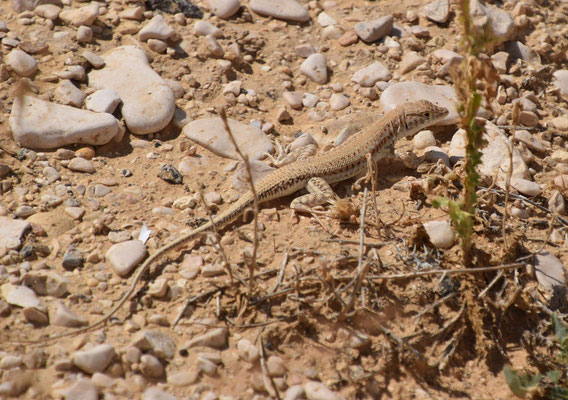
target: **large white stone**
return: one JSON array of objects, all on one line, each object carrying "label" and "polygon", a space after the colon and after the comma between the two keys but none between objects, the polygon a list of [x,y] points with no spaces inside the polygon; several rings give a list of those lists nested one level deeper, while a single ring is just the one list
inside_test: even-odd
[{"label": "large white stone", "polygon": [[14,219],[2,216],[0,216],[0,229],[1,233],[0,238],[0,249],[16,249],[20,247],[22,235],[30,228],[30,223],[26,221],[18,219]]},{"label": "large white stone", "polygon": [[558,70],[553,73],[554,79],[553,83],[560,91],[563,95],[568,96],[568,70]]},{"label": "large white stone", "polygon": [[307,9],[295,0],[251,0],[249,6],[253,11],[261,15],[274,17],[280,19],[301,22],[309,21],[310,17]]},{"label": "large white stone", "polygon": [[175,100],[174,93],[164,80],[152,69],[143,50],[134,46],[123,46],[114,49],[103,55],[106,66],[99,70],[92,70],[89,74],[89,84],[97,89],[111,89],[118,93],[123,103],[122,114],[129,130],[136,134],[149,134],[157,132],[164,128],[172,119],[175,109]]},{"label": "large white stone", "polygon": [[162,15],[158,14],[152,18],[148,24],[143,27],[140,31],[138,35],[141,40],[145,41],[149,39],[153,39],[166,40],[176,32],[167,24]]},{"label": "large white stone", "polygon": [[457,97],[453,88],[449,86],[439,85],[429,85],[418,82],[401,82],[389,86],[383,93],[380,100],[386,113],[397,107],[397,106],[406,102],[411,102],[419,100],[427,100],[437,105],[447,108],[450,112],[444,119],[437,123],[437,125],[451,125],[458,121],[458,114],[455,106],[457,101]]},{"label": "large white stone", "polygon": [[82,351],[76,351],[72,357],[73,362],[78,368],[87,373],[92,374],[96,372],[103,372],[115,356],[115,351],[113,346],[109,344],[100,344],[90,349]]},{"label": "large white stone", "polygon": [[18,49],[13,49],[5,58],[5,62],[8,67],[15,72],[18,76],[28,77],[32,75],[36,72],[38,68],[38,64],[34,57],[29,55],[23,51]]},{"label": "large white stone", "polygon": [[492,35],[493,39],[492,44],[497,45],[503,43],[511,37],[515,30],[515,25],[513,20],[509,13],[494,6],[485,4],[482,0],[470,0],[470,14],[472,17],[474,27],[478,29],[482,33],[486,26]]},{"label": "large white stone", "polygon": [[324,55],[320,53],[316,53],[311,55],[301,64],[300,69],[301,72],[308,77],[313,81],[319,84],[323,84],[327,82],[327,66],[326,59]]},{"label": "large white stone", "polygon": [[93,24],[96,19],[99,15],[99,4],[93,2],[91,4],[78,8],[72,9],[68,9],[64,10],[59,13],[59,18],[64,22],[76,26],[89,25]]},{"label": "large white stone", "polygon": [[[221,156],[236,159],[240,159],[220,118],[206,118],[193,121],[186,125],[182,132],[190,139],[216,154]],[[252,160],[258,160],[266,153],[272,153],[274,149],[272,144],[266,135],[258,128],[254,126],[245,124],[235,120],[229,119],[228,123],[234,138],[241,151]]]},{"label": "large white stone", "polygon": [[77,143],[95,145],[101,145],[107,143],[121,131],[119,122],[110,114],[87,111],[68,106],[48,102],[26,95],[15,99],[9,119],[10,125],[14,138],[21,146],[39,149],[51,149]]},{"label": "large white stone", "polygon": [[10,283],[5,283],[0,287],[0,291],[5,301],[10,304],[25,308],[32,307],[41,307],[41,302],[33,290],[25,286],[17,286]]},{"label": "large white stone", "polygon": [[364,87],[370,87],[374,85],[377,81],[388,81],[391,76],[389,69],[380,62],[377,61],[361,69],[354,73],[351,79],[354,82]]},{"label": "large white stone", "polygon": [[229,18],[235,14],[239,10],[240,6],[240,0],[206,0],[212,13],[219,17],[224,19]]},{"label": "large white stone", "polygon": [[132,269],[142,261],[146,254],[146,246],[139,240],[129,240],[127,241],[115,244],[109,248],[105,255],[105,258],[115,273],[122,277],[126,276]]}]

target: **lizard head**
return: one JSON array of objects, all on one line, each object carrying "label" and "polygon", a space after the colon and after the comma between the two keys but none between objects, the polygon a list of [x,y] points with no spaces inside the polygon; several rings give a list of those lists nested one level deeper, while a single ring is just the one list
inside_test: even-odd
[{"label": "lizard head", "polygon": [[405,118],[406,130],[404,136],[414,134],[421,130],[438,122],[448,115],[449,111],[445,108],[434,104],[426,100],[419,100],[414,102],[410,102],[403,105],[403,110]]}]

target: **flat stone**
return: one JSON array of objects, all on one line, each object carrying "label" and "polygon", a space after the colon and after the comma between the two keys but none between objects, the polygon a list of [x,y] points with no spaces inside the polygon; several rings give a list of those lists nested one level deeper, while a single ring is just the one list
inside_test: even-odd
[{"label": "flat stone", "polygon": [[423,12],[426,17],[430,20],[439,23],[443,23],[447,22],[449,15],[449,0],[436,0],[430,3],[429,3],[423,7]]},{"label": "flat stone", "polygon": [[568,70],[558,70],[553,73],[554,79],[553,84],[556,88],[560,89],[560,91],[563,95],[568,96]]},{"label": "flat stone", "polygon": [[360,22],[355,25],[354,29],[358,37],[362,40],[366,42],[373,42],[379,40],[384,37],[390,34],[393,28],[393,15],[387,15],[377,19],[368,21]]},{"label": "flat stone", "polygon": [[90,374],[97,372],[103,372],[111,362],[115,355],[115,350],[113,346],[109,344],[100,344],[90,349],[82,351],[76,351],[72,356],[73,364],[83,371]]},{"label": "flat stone", "polygon": [[69,80],[62,80],[55,91],[54,96],[55,100],[62,104],[66,105],[70,105],[76,107],[81,107],[86,96],[83,92],[79,89]]},{"label": "flat stone", "polygon": [[198,372],[194,371],[187,371],[183,370],[178,372],[172,373],[168,373],[167,378],[167,382],[173,386],[182,387],[191,385],[195,383],[199,378]]},{"label": "flat stone", "polygon": [[452,229],[450,221],[430,221],[422,223],[428,235],[430,240],[435,247],[443,249],[447,249],[452,247],[455,241],[455,236]]},{"label": "flat stone", "polygon": [[549,124],[556,129],[563,132],[567,132],[568,130],[568,116],[559,116],[549,121]]},{"label": "flat stone", "polygon": [[540,55],[535,51],[530,48],[523,43],[518,41],[511,41],[504,44],[507,52],[513,60],[521,59],[528,62],[541,64],[541,60]]},{"label": "flat stone", "polygon": [[339,394],[331,390],[324,384],[320,382],[313,381],[309,381],[303,385],[304,390],[306,396],[308,400],[345,400],[345,398]]},{"label": "flat stone", "polygon": [[47,19],[54,21],[59,17],[59,13],[60,13],[62,9],[58,6],[54,4],[43,4],[39,5],[34,9],[34,13],[39,16],[44,18]]},{"label": "flat stone", "polygon": [[212,24],[206,21],[199,20],[195,22],[193,30],[194,33],[199,36],[206,36],[210,35],[216,38],[223,38],[223,32],[219,28]]},{"label": "flat stone", "polygon": [[28,77],[34,74],[38,69],[38,65],[37,60],[23,51],[19,49],[13,49],[5,57],[5,62],[8,67],[18,75],[24,77]]},{"label": "flat stone", "polygon": [[174,341],[168,336],[158,331],[145,330],[137,333],[132,340],[131,345],[143,351],[152,351],[158,358],[166,360],[172,359],[174,356],[176,347]]},{"label": "flat stone", "polygon": [[99,398],[98,394],[98,390],[95,384],[89,380],[83,378],[79,378],[74,384],[67,388],[59,391],[59,394],[66,400],[96,400]]},{"label": "flat stone", "polygon": [[524,143],[529,149],[536,151],[540,153],[544,153],[547,149],[543,143],[538,139],[532,135],[529,131],[525,130],[519,130],[514,132],[513,139],[520,142]]},{"label": "flat stone", "polygon": [[88,110],[99,113],[108,113],[112,114],[115,110],[118,105],[121,102],[120,97],[114,90],[110,89],[104,89],[102,90],[98,90],[86,97],[85,102],[85,106]]},{"label": "flat stone", "polygon": [[123,103],[122,114],[130,131],[136,134],[149,134],[157,132],[164,128],[172,119],[175,109],[175,97],[173,92],[167,84],[151,67],[143,50],[135,46],[120,46],[104,54],[105,67],[99,70],[92,70],[89,74],[89,84],[96,89],[112,89],[119,95]]},{"label": "flat stone", "polygon": [[[233,183],[233,187],[237,190],[242,191],[247,191],[250,187],[247,170],[243,162],[240,161],[232,178]],[[276,169],[263,162],[255,160],[253,160],[249,163],[252,175],[252,181],[255,183]]]},{"label": "flat stone", "polygon": [[25,286],[17,286],[10,283],[5,283],[0,287],[0,291],[5,301],[9,304],[18,306],[24,308],[33,308],[42,307],[41,302],[33,290]]},{"label": "flat stone", "polygon": [[21,146],[38,149],[52,149],[72,144],[80,143],[94,145],[100,145],[108,143],[121,131],[119,121],[110,114],[95,113],[77,108],[44,101],[31,96],[24,95],[21,101],[16,100],[13,105],[9,120],[11,129],[15,139]]},{"label": "flat stone", "polygon": [[335,25],[337,24],[337,21],[327,13],[324,11],[319,14],[318,15],[317,21],[320,26],[325,27]]},{"label": "flat stone", "polygon": [[10,250],[19,248],[21,244],[21,239],[23,235],[31,226],[29,222],[22,220],[18,219],[14,219],[2,216],[0,216],[0,225],[2,228],[2,233],[0,236],[0,249],[6,249]]},{"label": "flat stone", "polygon": [[301,92],[293,92],[285,91],[283,94],[283,98],[290,107],[294,109],[298,109],[302,108],[302,100],[303,96]]},{"label": "flat stone", "polygon": [[[235,159],[240,159],[220,118],[205,118],[189,122],[183,129],[183,133],[190,139],[218,155],[224,157]],[[250,160],[257,160],[263,157],[265,153],[272,153],[274,149],[272,143],[260,128],[251,125],[247,125],[235,120],[229,119],[228,123],[237,144],[244,155],[248,156]]]},{"label": "flat stone", "polygon": [[432,54],[434,58],[438,60],[444,64],[451,64],[451,65],[460,63],[464,60],[463,56],[453,51],[446,49],[436,49]]},{"label": "flat stone", "polygon": [[320,53],[316,53],[311,55],[301,64],[300,69],[301,73],[305,75],[313,81],[319,84],[323,84],[327,82],[328,75],[327,72],[327,64],[326,59],[324,55]]},{"label": "flat stone", "polygon": [[92,25],[96,19],[99,15],[99,4],[94,2],[87,5],[79,8],[64,10],[60,12],[59,17],[65,23],[73,25],[78,27],[82,25]]},{"label": "flat stone", "polygon": [[68,292],[67,287],[69,280],[65,277],[55,272],[34,271],[26,274],[23,282],[26,286],[31,287],[36,294],[41,295],[46,295],[59,298],[64,296]]},{"label": "flat stone", "polygon": [[70,162],[67,167],[71,170],[79,172],[91,173],[95,173],[95,168],[91,161],[88,160],[81,157],[74,157]]},{"label": "flat stone", "polygon": [[564,287],[566,284],[565,276],[566,272],[566,268],[564,266],[556,256],[546,251],[544,251],[535,255],[534,259],[535,273],[538,283],[549,290],[552,290],[554,286],[559,286]]},{"label": "flat stone", "polygon": [[21,356],[11,355],[6,355],[1,358],[0,363],[0,369],[5,370],[6,370],[18,367],[23,364],[23,360]]},{"label": "flat stone", "polygon": [[470,0],[470,14],[472,18],[474,27],[482,33],[486,25],[489,29],[493,38],[492,44],[496,46],[508,40],[513,34],[515,30],[514,22],[509,13],[494,6],[486,4],[480,0]]},{"label": "flat stone", "polygon": [[105,255],[105,259],[109,263],[112,270],[121,277],[125,277],[131,270],[143,260],[146,255],[146,247],[140,240],[128,240],[111,246]]},{"label": "flat stone", "polygon": [[405,74],[412,71],[420,65],[426,62],[426,58],[415,52],[411,51],[406,54],[403,58],[401,62],[399,67],[400,73]]},{"label": "flat stone", "polygon": [[187,349],[198,346],[213,347],[211,348],[223,349],[227,346],[228,330],[225,328],[215,328],[203,334],[198,335],[186,343],[183,348]]},{"label": "flat stone", "polygon": [[279,19],[300,22],[304,22],[309,21],[310,17],[307,9],[295,0],[251,0],[248,5],[252,11],[264,16],[270,16]]},{"label": "flat stone", "polygon": [[175,32],[166,22],[164,18],[161,14],[157,14],[139,31],[138,36],[140,40],[145,41],[149,39],[156,39],[165,40],[172,36]]},{"label": "flat stone", "polygon": [[50,319],[53,325],[74,328],[84,326],[89,324],[87,320],[79,316],[74,312],[70,310],[60,301],[53,316],[50,316]]},{"label": "flat stone", "polygon": [[541,195],[542,191],[539,185],[536,183],[526,179],[516,177],[511,179],[511,186],[517,190],[521,193],[531,197]]},{"label": "flat stone", "polygon": [[240,0],[206,0],[207,3],[211,12],[220,18],[226,19],[232,16],[237,13],[240,8]]},{"label": "flat stone", "polygon": [[424,130],[417,133],[412,140],[413,140],[413,145],[415,149],[420,150],[424,149],[428,147],[436,145],[436,140],[434,136],[432,131],[428,130]]},{"label": "flat stone", "polygon": [[429,85],[418,82],[401,82],[389,86],[382,94],[380,100],[386,114],[398,106],[406,102],[411,102],[419,100],[427,100],[439,106],[446,107],[449,111],[449,115],[435,125],[451,125],[457,122],[459,117],[455,105],[458,101],[453,87],[442,85]]},{"label": "flat stone", "polygon": [[512,178],[530,179],[530,174],[527,166],[517,148],[513,146],[506,135],[492,123],[487,121],[485,125],[486,133],[483,138],[489,143],[483,150],[482,163],[479,167],[479,172],[483,175],[494,178],[497,173],[497,183],[501,189],[505,187],[507,172],[510,168],[509,157],[509,149],[512,149],[513,165]]},{"label": "flat stone", "polygon": [[82,53],[82,57],[86,59],[94,68],[100,68],[104,66],[105,64],[104,59],[100,56],[90,51],[86,51]]},{"label": "flat stone", "polygon": [[380,62],[377,61],[361,69],[354,73],[351,79],[354,82],[364,87],[369,87],[374,86],[376,82],[381,81],[388,81],[391,77],[389,69]]}]

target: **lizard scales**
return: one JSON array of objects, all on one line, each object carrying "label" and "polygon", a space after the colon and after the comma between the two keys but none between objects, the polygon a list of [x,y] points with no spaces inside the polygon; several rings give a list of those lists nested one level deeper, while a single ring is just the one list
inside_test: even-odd
[{"label": "lizard scales", "polygon": [[[373,126],[351,136],[343,143],[328,152],[286,165],[270,173],[254,185],[260,203],[289,195],[304,188],[311,178],[321,178],[329,184],[348,179],[361,174],[367,167],[366,154],[370,153],[375,162],[387,155],[398,139],[412,135],[444,118],[448,113],[447,109],[424,100],[402,104],[383,116]],[[201,233],[211,229],[213,224],[209,221],[161,247],[148,258],[135,274],[128,290],[110,312],[93,324],[73,331],[27,343],[37,343],[69,336],[87,331],[108,321],[122,306],[134,292],[137,284],[153,262],[166,252],[190,240]],[[222,228],[233,222],[254,204],[253,192],[249,190],[232,205],[213,219],[216,226]]]}]

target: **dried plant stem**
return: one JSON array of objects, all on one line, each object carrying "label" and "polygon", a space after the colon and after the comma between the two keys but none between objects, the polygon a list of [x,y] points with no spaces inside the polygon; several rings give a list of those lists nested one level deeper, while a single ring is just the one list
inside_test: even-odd
[{"label": "dried plant stem", "polygon": [[252,178],[252,173],[248,157],[243,154],[236,142],[229,125],[226,113],[224,108],[221,108],[220,115],[222,121],[230,139],[234,146],[237,153],[244,163],[247,173],[247,178],[253,197],[253,212],[254,216],[253,221],[254,227],[253,232],[253,249],[252,254],[249,260],[246,260],[249,265],[249,276],[250,278],[248,284],[248,296],[251,297],[254,285],[254,273],[256,269],[256,263],[258,243],[258,225],[259,203],[258,198]]}]

